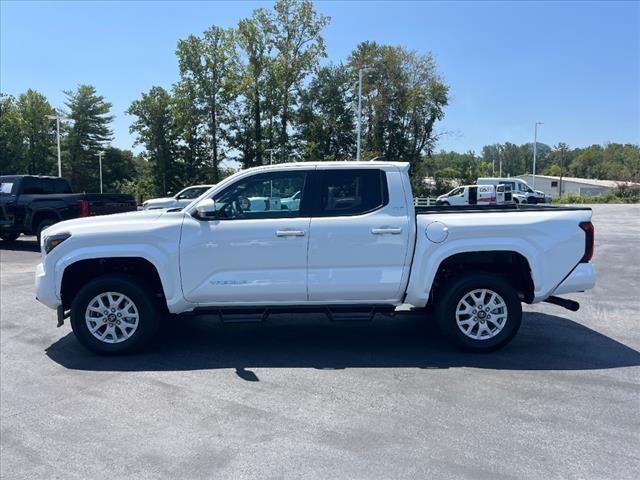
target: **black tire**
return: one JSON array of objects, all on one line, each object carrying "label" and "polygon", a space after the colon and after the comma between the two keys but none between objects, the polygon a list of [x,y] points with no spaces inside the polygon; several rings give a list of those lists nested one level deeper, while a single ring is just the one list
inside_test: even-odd
[{"label": "black tire", "polygon": [[[453,279],[445,291],[439,294],[436,303],[436,316],[438,324],[443,333],[457,346],[465,350],[477,352],[487,352],[497,350],[510,342],[519,330],[522,318],[522,308],[520,300],[516,291],[506,280],[499,276],[482,272],[475,272]],[[501,308],[497,308],[488,312],[461,314],[460,318],[463,323],[470,319],[468,325],[472,325],[467,335],[458,324],[457,309],[462,300],[473,292],[482,289],[497,294],[503,301],[506,308],[506,312]],[[494,323],[496,318],[504,318],[501,313],[506,313],[506,318],[500,327]],[[479,335],[487,338],[471,338]],[[491,295],[486,295],[481,298],[488,299]],[[493,320],[489,319],[491,315],[495,315]],[[477,308],[476,304],[471,308]]]},{"label": "black tire", "polygon": [[515,204],[519,204],[520,203],[518,199],[517,198],[513,198],[513,200]]},{"label": "black tire", "polygon": [[36,229],[36,233],[37,241],[38,245],[41,245],[41,239],[42,231],[50,226],[54,225],[56,222],[52,219],[45,219],[39,223]]},{"label": "black tire", "polygon": [[5,242],[12,242],[16,240],[19,237],[20,233],[12,233],[6,232],[8,233],[4,233],[0,234],[0,239]]},{"label": "black tire", "polygon": [[450,206],[450,203],[446,201],[443,201],[441,205],[446,206]]},{"label": "black tire", "polygon": [[[113,355],[129,353],[140,350],[151,342],[158,332],[162,319],[157,298],[134,277],[118,274],[107,274],[92,280],[79,291],[73,300],[71,308],[71,326],[76,337],[85,347],[94,352],[105,355]],[[130,337],[114,343],[108,343],[99,339],[92,334],[85,318],[90,302],[99,295],[108,292],[115,292],[130,298],[138,312],[138,322]],[[113,332],[122,337],[122,330],[118,324],[111,327]],[[96,330],[98,334],[104,333],[108,326],[104,320],[105,326]],[[115,340],[113,334],[109,334],[111,340]]]}]

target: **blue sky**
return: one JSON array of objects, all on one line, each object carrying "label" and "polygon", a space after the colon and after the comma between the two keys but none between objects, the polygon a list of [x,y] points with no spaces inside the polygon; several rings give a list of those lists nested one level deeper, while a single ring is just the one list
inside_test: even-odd
[{"label": "blue sky", "polygon": [[[360,41],[370,40],[433,53],[444,79],[451,87],[451,100],[444,120],[436,129],[447,133],[438,144],[440,149],[480,152],[483,145],[498,142],[532,142],[534,121],[543,121],[538,140],[553,145],[563,140],[573,147],[607,142],[640,143],[640,2],[455,2],[317,1],[316,8],[333,19],[324,32],[328,56],[325,62],[342,62]],[[113,105],[115,146],[130,149],[134,138],[127,132],[132,119],[124,114],[132,100],[155,84],[168,88],[177,80],[177,61],[174,53],[177,40],[193,33],[198,34],[211,25],[232,26],[258,6],[270,7],[271,2],[127,2],[107,1],[85,2],[0,2],[0,90],[15,96],[31,87],[45,94],[55,107],[63,107],[63,90],[72,89],[79,83],[93,84]]]}]

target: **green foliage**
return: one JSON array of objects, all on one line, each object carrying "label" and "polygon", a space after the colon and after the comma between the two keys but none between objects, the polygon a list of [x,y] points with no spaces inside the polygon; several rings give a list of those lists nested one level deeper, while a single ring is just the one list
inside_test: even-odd
[{"label": "green foliage", "polygon": [[16,106],[22,121],[22,133],[24,144],[23,154],[28,174],[43,174],[47,175],[57,173],[56,160],[54,156],[55,149],[51,147],[56,143],[55,122],[46,117],[56,113],[47,100],[45,96],[34,90],[30,89],[19,96]]},{"label": "green foliage", "polygon": [[[263,164],[263,152],[265,147],[263,143],[263,116],[265,88],[269,73],[274,71],[274,61],[272,57],[273,43],[273,36],[276,30],[270,15],[265,9],[256,9],[251,18],[240,20],[236,32],[236,40],[246,62],[242,67],[241,80],[239,87],[240,93],[244,101],[231,127],[230,144],[242,152],[239,159],[245,168]],[[275,116],[276,112],[272,108],[271,117]],[[273,141],[268,147],[273,148]]]},{"label": "green foliage", "polygon": [[219,173],[219,163],[224,153],[224,137],[223,124],[229,122],[228,116],[230,112],[229,106],[233,103],[237,95],[237,85],[239,80],[238,61],[233,30],[212,26],[204,32],[201,37],[190,35],[187,39],[179,41],[176,52],[179,62],[180,77],[183,82],[189,82],[194,96],[195,103],[202,113],[202,120],[211,150],[208,161],[213,181],[218,182],[220,178]]},{"label": "green foliage", "polygon": [[289,135],[288,129],[290,124],[292,106],[296,104],[296,90],[299,90],[304,79],[315,69],[320,58],[326,56],[324,40],[321,34],[322,29],[329,23],[329,18],[316,12],[311,0],[277,0],[274,6],[274,13],[271,17],[274,28],[273,43],[277,53],[274,60],[273,75],[280,105],[280,121],[279,150],[281,161],[287,161],[290,152]]},{"label": "green foliage", "polygon": [[593,196],[583,196],[572,193],[559,197],[553,199],[553,203],[562,204],[589,204],[612,203],[640,203],[640,186],[636,185],[628,185],[622,184],[606,193]]},{"label": "green foliage", "polygon": [[139,135],[134,145],[143,145],[145,149],[144,157],[152,164],[156,183],[163,194],[179,185],[178,169],[174,160],[176,149],[174,106],[172,96],[163,87],[153,86],[148,93],[143,93],[141,99],[133,101],[126,113],[137,117],[130,127],[130,131]]},{"label": "green foliage", "polygon": [[68,154],[63,165],[63,176],[69,178],[73,189],[77,191],[99,192],[99,172],[97,155],[99,151],[104,150],[111,139],[112,132],[108,126],[114,118],[110,113],[112,104],[96,93],[96,89],[90,85],[79,85],[75,91],[64,91],[67,98],[65,104],[69,110],[68,115],[72,120],[72,124],[68,130],[65,141],[65,146]]},{"label": "green foliage", "polygon": [[[174,192],[189,184],[217,182],[231,171],[220,166],[227,160],[236,160],[245,168],[267,163],[272,152],[275,160],[349,160],[355,157],[358,71],[364,67],[362,113],[362,160],[382,155],[389,159],[409,162],[414,191],[419,195],[431,195],[448,191],[456,184],[472,184],[480,176],[518,176],[532,171],[533,144],[497,144],[485,146],[480,153],[434,152],[441,133],[436,132],[449,100],[449,87],[439,73],[433,56],[394,46],[362,41],[350,55],[346,64],[318,66],[326,53],[322,32],[330,20],[316,11],[311,0],[277,0],[272,8],[258,8],[232,30],[213,25],[199,35],[191,35],[177,42],[179,80],[168,90],[155,86],[134,101],[126,112],[134,117],[130,130],[138,136],[134,144],[144,147],[139,159],[129,151],[107,148],[111,137],[111,105],[88,84],[67,93],[66,107],[74,123],[62,125],[63,171],[77,191],[99,191],[97,151],[105,150],[104,167],[105,189],[122,189],[144,198]],[[44,96],[30,89],[17,98],[0,94],[0,173],[56,173],[55,122],[45,118],[55,112]],[[562,143],[552,147],[537,143],[537,173],[640,182],[640,146],[615,144],[597,145],[573,149]],[[613,196],[631,201],[636,194],[619,191]]]},{"label": "green foliage", "polygon": [[43,95],[33,90],[29,89],[16,100],[12,97],[4,94],[0,95],[0,173],[23,173],[47,175],[57,172],[55,159],[53,155],[55,142],[55,123],[46,117],[55,114],[54,110]]},{"label": "green foliage", "polygon": [[355,51],[350,55],[348,65],[353,70],[352,78],[356,79],[359,69],[366,68],[362,84],[363,104],[362,111],[363,122],[362,137],[363,149],[380,153],[390,159],[406,161],[411,165],[410,172],[414,176],[424,155],[430,155],[437,141],[438,136],[434,131],[435,123],[444,117],[444,108],[448,103],[448,87],[437,72],[435,62],[431,54],[422,55],[401,47],[382,45],[372,42],[363,42],[357,46]]},{"label": "green foliage", "polygon": [[160,190],[153,174],[151,166],[149,162],[140,157],[133,157],[133,177],[115,183],[115,190],[131,194],[140,203],[147,199],[159,196],[163,194]]},{"label": "green foliage", "polygon": [[302,93],[301,98],[301,107],[298,115],[299,135],[303,146],[302,155],[304,159],[313,161],[324,160],[349,160],[355,156],[355,127],[353,115],[353,103],[352,78],[351,71],[341,65],[324,67],[319,70],[317,75]]},{"label": "green foliage", "polygon": [[26,171],[23,140],[23,122],[14,97],[0,93],[0,174],[16,174]]},{"label": "green foliage", "polygon": [[478,177],[487,176],[491,176],[492,171],[492,167],[490,162],[476,155],[472,152],[462,153],[443,151],[426,158],[423,161],[425,176],[434,178],[436,187],[428,193],[434,195],[447,192],[457,185],[475,184]]}]

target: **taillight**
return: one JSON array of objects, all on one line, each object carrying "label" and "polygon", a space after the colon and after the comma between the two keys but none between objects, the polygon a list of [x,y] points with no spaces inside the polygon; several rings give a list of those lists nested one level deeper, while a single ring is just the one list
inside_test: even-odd
[{"label": "taillight", "polygon": [[88,200],[81,200],[79,201],[80,213],[79,217],[88,217],[89,215],[89,204]]},{"label": "taillight", "polygon": [[592,259],[594,252],[595,229],[593,224],[589,221],[590,222],[581,222],[580,226],[585,232],[585,251],[584,255],[581,260],[582,264],[588,262]]}]

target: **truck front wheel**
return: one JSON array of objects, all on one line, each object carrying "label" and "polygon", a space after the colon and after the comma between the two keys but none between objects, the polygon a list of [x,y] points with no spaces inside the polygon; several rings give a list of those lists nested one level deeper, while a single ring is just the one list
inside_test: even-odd
[{"label": "truck front wheel", "polygon": [[71,309],[71,325],[76,338],[87,348],[97,353],[108,355],[129,353],[140,349],[149,343],[157,333],[160,322],[160,312],[156,298],[133,277],[125,275],[111,274],[96,278],[83,287],[74,298]]},{"label": "truck front wheel", "polygon": [[516,291],[500,276],[479,272],[469,274],[453,280],[451,284],[438,298],[436,308],[437,321],[443,333],[459,347],[466,350],[481,352],[496,350],[504,346],[511,341],[520,328],[522,316],[521,303]]}]

